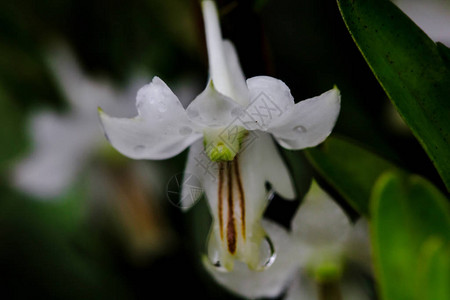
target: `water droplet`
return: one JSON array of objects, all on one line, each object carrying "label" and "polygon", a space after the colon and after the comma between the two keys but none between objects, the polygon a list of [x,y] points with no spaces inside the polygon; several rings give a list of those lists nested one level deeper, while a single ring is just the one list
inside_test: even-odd
[{"label": "water droplet", "polygon": [[266,269],[270,267],[275,261],[277,255],[276,254],[275,248],[270,238],[266,235],[262,243],[261,244],[259,252],[260,263],[258,267],[257,268],[258,272]]},{"label": "water droplet", "polygon": [[189,109],[188,111],[187,109],[187,113],[190,118],[194,118],[198,117],[199,113],[198,111],[193,109]]},{"label": "water droplet", "polygon": [[307,130],[304,126],[300,125],[295,127],[294,126],[293,130],[298,133],[305,133]]},{"label": "water droplet", "polygon": [[179,131],[180,134],[186,136],[186,135],[190,135],[192,133],[192,129],[189,127],[186,126],[182,127]]},{"label": "water droplet", "polygon": [[207,261],[218,271],[224,273],[229,272],[221,263],[219,257],[220,257],[218,249],[214,247],[213,251],[212,249],[211,251],[211,246],[210,249],[208,249]]},{"label": "water droplet", "polygon": [[134,151],[138,153],[140,153],[144,151],[145,150],[145,146],[141,145],[138,145],[134,147]]}]

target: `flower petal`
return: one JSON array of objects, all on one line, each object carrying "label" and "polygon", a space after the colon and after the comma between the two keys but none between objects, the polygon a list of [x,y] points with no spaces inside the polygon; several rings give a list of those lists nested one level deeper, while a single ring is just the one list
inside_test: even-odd
[{"label": "flower petal", "polygon": [[[296,193],[290,173],[287,167],[279,153],[271,136],[262,132],[258,134],[255,146],[261,158],[252,166],[258,165],[263,170],[259,171],[265,176],[265,180],[270,183],[273,190],[285,199],[290,200],[295,199]],[[252,156],[249,159],[257,160],[257,156]]]},{"label": "flower petal", "polygon": [[233,89],[233,93],[232,97],[234,101],[238,103],[242,106],[247,106],[249,102],[249,91],[246,82],[244,74],[240,65],[237,53],[235,48],[231,41],[227,40],[223,40],[223,48],[228,70],[228,74],[232,74],[230,79]]},{"label": "flower petal", "polygon": [[217,185],[216,180],[217,176],[217,169],[216,164],[210,160],[204,151],[203,140],[199,140],[190,146],[188,156],[182,184],[181,201],[182,210],[186,210],[193,206],[198,200],[204,191],[204,189],[208,189],[208,195],[217,195]]},{"label": "flower petal", "polygon": [[219,18],[216,5],[214,1],[205,1],[201,2],[202,6],[203,18],[205,27],[206,41],[208,53],[209,66],[211,79],[219,92],[240,104],[246,105],[248,101],[248,95],[243,74],[234,48],[231,43],[222,39]]},{"label": "flower petal", "polygon": [[149,85],[143,87],[138,93],[136,106],[138,110],[139,115],[132,119],[110,117],[100,110],[100,116],[106,135],[113,146],[121,153],[131,158],[138,159],[165,159],[177,155],[196,140],[202,137],[202,134],[198,131],[198,127],[190,121],[185,111],[177,98],[162,80],[155,76],[153,80]]},{"label": "flower petal", "polygon": [[338,116],[340,109],[340,94],[339,89],[335,88],[319,96],[302,101],[296,104],[277,118],[272,121],[267,131],[273,134],[280,145],[288,149],[301,149],[309,147],[313,147],[324,141],[332,131]]},{"label": "flower petal", "polygon": [[[229,270],[233,268],[233,264],[235,259],[245,262],[253,269],[261,268],[266,262],[266,258],[257,255],[267,235],[261,226],[261,219],[268,202],[269,193],[266,189],[265,182],[270,182],[273,188],[283,196],[289,198],[294,198],[294,189],[286,167],[281,158],[270,135],[260,132],[255,136],[256,132],[251,132],[244,139],[240,153],[230,162],[212,162],[204,150],[200,141],[194,144],[190,150],[186,171],[186,178],[192,174],[201,182],[201,186],[206,195],[214,222],[209,244],[219,252],[217,259],[220,265]],[[192,200],[189,184],[183,187],[182,199],[184,206],[189,207]]]},{"label": "flower petal", "polygon": [[186,109],[189,118],[201,126],[212,127],[226,126],[232,123],[241,110],[241,106],[230,98],[217,91],[212,81],[211,80],[203,92],[194,99]]},{"label": "flower petal", "polygon": [[234,270],[228,273],[224,273],[217,270],[208,261],[204,261],[204,265],[207,270],[213,277],[216,281],[229,290],[239,295],[252,299],[264,297],[275,297],[281,294],[290,282],[296,270],[299,266],[294,255],[299,251],[292,251],[293,248],[288,233],[280,226],[272,222],[264,220],[263,225],[264,228],[272,238],[273,243],[277,253],[277,257],[274,263],[267,269],[263,271],[255,271],[251,270],[244,264],[240,263],[236,263]]},{"label": "flower petal", "polygon": [[294,100],[288,87],[280,80],[267,76],[258,76],[247,79],[247,84],[249,92],[250,101],[248,105],[246,106],[244,114],[240,116],[245,124],[247,129],[252,130],[260,130],[267,131],[272,121],[280,117],[290,108],[294,105]]},{"label": "flower petal", "polygon": [[35,196],[45,199],[56,197],[62,193],[70,184],[89,155],[98,145],[98,138],[102,133],[95,131],[91,126],[93,122],[87,122],[72,115],[65,117],[59,116],[50,112],[45,112],[35,115],[32,119],[29,127],[33,139],[34,149],[32,153],[17,164],[13,171],[13,180],[15,185],[26,192]]},{"label": "flower petal", "polygon": [[310,188],[292,221],[291,228],[296,239],[301,242],[317,249],[322,248],[337,248],[340,250],[344,243],[346,242],[352,228],[349,219],[344,212],[318,185],[314,180]]}]

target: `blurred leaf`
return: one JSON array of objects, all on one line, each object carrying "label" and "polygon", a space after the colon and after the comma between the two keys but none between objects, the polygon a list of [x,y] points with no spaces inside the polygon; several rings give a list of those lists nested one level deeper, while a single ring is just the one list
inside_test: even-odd
[{"label": "blurred leaf", "polygon": [[338,0],[339,8],[350,33],[378,80],[405,121],[428,154],[449,189],[450,189],[450,135],[450,69],[445,63],[435,43],[431,40],[404,14],[389,0],[365,0],[361,1],[345,0]]},{"label": "blurred leaf", "polygon": [[[439,274],[432,274],[432,277],[425,276],[428,280],[420,285],[414,285],[421,269],[419,256],[423,250],[430,238],[438,240],[447,245],[450,241],[450,216],[446,198],[430,183],[419,176],[401,177],[392,173],[386,173],[377,182],[372,195],[372,241],[375,266],[378,276],[378,282],[380,286],[382,298],[398,300],[407,299],[448,299],[448,297],[442,298],[415,298],[422,293],[421,288],[438,288],[439,291],[444,290],[437,285],[449,283],[441,280],[431,281]],[[441,253],[433,250],[430,255],[425,252],[428,262],[425,272],[443,272],[437,262],[442,259]],[[425,292],[440,293],[431,290]]]},{"label": "blurred leaf", "polygon": [[388,170],[400,171],[395,165],[364,149],[357,145],[339,138],[333,137],[329,137],[322,146],[306,150],[306,155],[310,162],[325,180],[333,186],[349,203],[356,210],[360,213],[365,215],[369,215],[369,201],[373,185],[381,174]]},{"label": "blurred leaf", "polygon": [[450,48],[447,47],[443,44],[439,42],[437,42],[437,48],[446,64],[448,65],[446,66],[450,68]]},{"label": "blurred leaf", "polygon": [[422,252],[418,259],[419,263],[419,268],[417,274],[416,286],[418,287],[416,298],[417,300],[424,299],[431,299],[436,300],[440,299],[444,300],[450,298],[450,285],[448,284],[450,281],[450,246],[447,242],[446,246],[440,239],[431,236],[424,244],[422,248]]}]

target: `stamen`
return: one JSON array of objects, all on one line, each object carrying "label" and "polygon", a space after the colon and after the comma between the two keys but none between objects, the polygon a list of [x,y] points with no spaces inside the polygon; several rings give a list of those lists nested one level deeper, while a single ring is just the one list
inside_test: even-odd
[{"label": "stamen", "polygon": [[220,235],[222,242],[223,240],[223,193],[224,173],[224,168],[225,166],[223,162],[219,162],[218,165],[219,165],[218,184],[218,215],[219,219]]},{"label": "stamen", "polygon": [[239,164],[238,160],[238,156],[236,156],[233,162],[234,166],[235,176],[238,188],[239,204],[240,204],[241,216],[240,214],[241,220],[241,230],[244,242],[246,240],[246,236],[245,209],[245,196],[241,178]]},{"label": "stamen", "polygon": [[232,163],[227,162],[227,172],[228,194],[228,209],[227,232],[227,239],[228,249],[231,254],[235,254],[236,250],[236,233],[234,213],[233,192],[233,184],[232,167]]}]

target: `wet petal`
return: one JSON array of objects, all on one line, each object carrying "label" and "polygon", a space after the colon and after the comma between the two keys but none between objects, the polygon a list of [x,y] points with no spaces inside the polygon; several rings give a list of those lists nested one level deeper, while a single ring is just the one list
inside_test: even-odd
[{"label": "wet petal", "polygon": [[325,248],[341,250],[349,235],[351,230],[351,224],[349,219],[339,205],[336,204],[318,185],[314,180],[310,188],[293,219],[291,226],[293,233],[297,240],[316,249]]},{"label": "wet petal", "polygon": [[236,117],[235,114],[239,114],[241,106],[230,98],[217,91],[212,81],[211,80],[203,92],[194,99],[186,109],[189,118],[201,126],[210,127],[223,127],[231,124]]},{"label": "wet petal", "polygon": [[313,147],[324,141],[332,131],[338,116],[340,109],[340,94],[339,89],[335,88],[319,96],[302,101],[296,104],[277,118],[272,121],[267,131],[273,134],[280,145],[288,149],[301,149],[309,147]]},{"label": "wet petal", "polygon": [[131,119],[110,117],[100,110],[100,116],[106,135],[113,146],[121,153],[131,158],[138,159],[165,159],[174,156],[178,154],[202,136],[197,126],[189,120],[186,112],[177,98],[162,80],[156,76],[151,83],[141,89],[138,93],[136,105],[138,110],[139,115]]},{"label": "wet petal", "polygon": [[294,100],[288,87],[280,80],[267,76],[258,76],[247,79],[247,84],[249,92],[250,103],[246,106],[244,113],[240,117],[246,125],[246,128],[250,130],[260,130],[267,131],[270,127],[272,122],[280,117],[289,109],[294,105]]},{"label": "wet petal", "polygon": [[277,257],[272,266],[263,271],[256,271],[250,270],[244,263],[236,263],[233,271],[228,273],[224,273],[217,270],[208,261],[204,261],[204,266],[217,282],[229,290],[241,296],[252,299],[264,297],[276,297],[280,295],[291,281],[297,268],[299,267],[295,255],[299,251],[294,251],[288,233],[280,226],[272,222],[264,220],[263,227],[272,238],[273,243],[276,250]]},{"label": "wet petal", "polygon": [[[294,189],[286,167],[277,151],[273,141],[269,134],[258,132],[251,132],[245,138],[240,152],[232,162],[212,162],[204,151],[202,144],[198,142],[191,147],[186,170],[187,176],[193,174],[201,182],[201,186],[206,195],[213,219],[212,233],[210,237],[212,252],[217,252],[219,264],[225,268],[231,271],[235,259],[245,262],[253,269],[262,269],[271,256],[264,257],[257,254],[265,244],[270,244],[270,235],[266,239],[266,234],[261,225],[261,219],[268,202],[270,192],[266,190],[265,182],[270,182],[274,190],[278,192],[283,196],[289,198],[294,198]],[[189,197],[189,189],[185,188],[182,197],[185,201],[187,208],[192,201]]]}]

